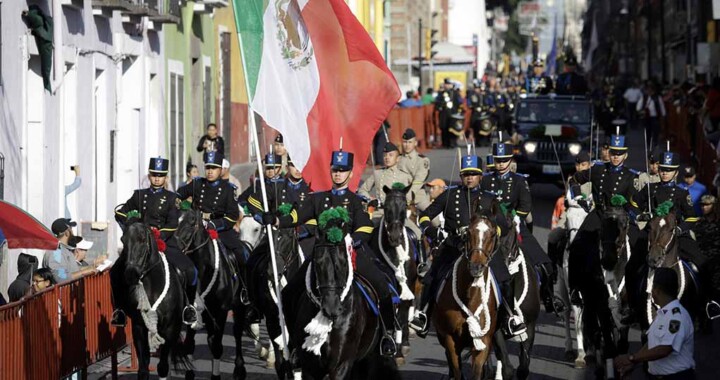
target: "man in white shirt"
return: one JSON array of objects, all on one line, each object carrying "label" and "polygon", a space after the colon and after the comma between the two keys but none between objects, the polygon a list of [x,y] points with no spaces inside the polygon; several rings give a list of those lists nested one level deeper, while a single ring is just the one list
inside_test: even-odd
[{"label": "man in white shirt", "polygon": [[642,98],[637,104],[636,109],[644,120],[645,122],[645,130],[648,141],[648,144],[651,149],[659,143],[659,135],[661,127],[661,120],[665,118],[666,114],[666,110],[662,99],[657,93],[655,85],[650,83],[646,86],[645,93]]},{"label": "man in white shirt", "polygon": [[623,97],[626,102],[627,115],[630,125],[635,125],[637,117],[637,104],[641,99],[643,95],[641,88],[640,90],[639,80],[635,79],[630,87],[625,90]]},{"label": "man in white shirt", "polygon": [[678,282],[677,275],[674,270],[667,268],[657,268],[654,273],[652,292],[653,302],[660,307],[655,318],[647,331],[647,344],[639,351],[633,354],[618,356],[615,360],[615,367],[622,375],[631,371],[637,363],[648,362],[649,379],[686,380],[695,379],[694,342],[694,329],[693,322],[689,314],[676,297],[678,290]]}]

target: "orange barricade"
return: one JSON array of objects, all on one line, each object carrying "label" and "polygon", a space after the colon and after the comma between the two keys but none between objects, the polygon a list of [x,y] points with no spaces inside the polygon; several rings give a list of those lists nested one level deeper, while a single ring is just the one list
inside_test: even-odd
[{"label": "orange barricade", "polygon": [[[22,300],[0,307],[0,380],[9,379],[56,379],[68,376],[83,369],[109,356],[113,356],[112,371],[115,378],[117,371],[117,353],[130,342],[130,327],[119,329],[110,326],[112,309],[110,289],[109,270],[99,274],[87,276],[56,286]],[[133,366],[137,362],[133,356]]]},{"label": "orange barricade", "polygon": [[401,142],[403,132],[408,128],[413,129],[417,136],[419,151],[424,151],[433,147],[431,142],[434,141],[435,129],[434,105],[426,105],[420,107],[396,108],[392,109],[386,120],[390,123],[391,127],[388,131],[388,136],[391,141],[398,144]]}]

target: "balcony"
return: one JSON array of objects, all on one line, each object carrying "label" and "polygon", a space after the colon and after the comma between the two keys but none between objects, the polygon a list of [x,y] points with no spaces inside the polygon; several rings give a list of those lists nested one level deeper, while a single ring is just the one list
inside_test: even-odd
[{"label": "balcony", "polygon": [[228,0],[196,0],[195,4],[193,9],[195,13],[203,14],[207,14],[212,13],[215,8],[226,7],[228,6]]}]

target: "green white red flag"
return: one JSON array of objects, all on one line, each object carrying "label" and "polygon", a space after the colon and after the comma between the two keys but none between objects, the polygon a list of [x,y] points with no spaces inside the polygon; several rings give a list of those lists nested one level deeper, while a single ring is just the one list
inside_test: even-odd
[{"label": "green white red flag", "polygon": [[372,40],[345,3],[341,0],[233,0],[237,28],[242,40],[251,108],[263,118],[267,124],[284,135],[284,142],[295,165],[303,170],[303,175],[316,191],[331,187],[329,172],[331,152],[338,149],[342,137],[344,150],[355,154],[355,174],[350,187],[356,188],[369,154],[376,131],[400,97],[398,85]]}]

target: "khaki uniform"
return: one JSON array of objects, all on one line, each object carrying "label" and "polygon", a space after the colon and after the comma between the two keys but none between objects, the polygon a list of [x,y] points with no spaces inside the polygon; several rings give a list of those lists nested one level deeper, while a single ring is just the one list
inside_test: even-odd
[{"label": "khaki uniform", "polygon": [[660,182],[660,178],[658,174],[654,174],[652,175],[646,172],[643,172],[638,175],[638,179],[636,183],[636,190],[639,191],[645,187],[645,185],[652,183],[656,183]]},{"label": "khaki uniform", "polygon": [[415,203],[419,211],[424,211],[431,203],[427,193],[424,191],[423,186],[429,175],[430,162],[428,158],[415,151],[401,155],[397,166],[400,170],[409,174],[412,178],[412,186],[411,190],[414,194],[415,198]]},{"label": "khaki uniform", "polygon": [[[385,200],[385,193],[382,188],[386,186],[391,189],[394,183],[400,183],[406,186],[410,185],[412,182],[412,177],[407,173],[400,170],[398,165],[394,166],[394,167],[381,169],[369,177],[365,181],[358,191],[357,194],[363,197],[370,198],[377,198],[380,204],[383,204]],[[379,210],[374,213],[377,214]]]}]

